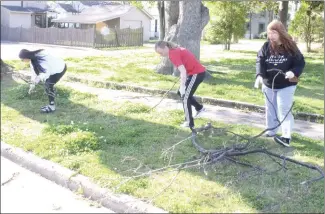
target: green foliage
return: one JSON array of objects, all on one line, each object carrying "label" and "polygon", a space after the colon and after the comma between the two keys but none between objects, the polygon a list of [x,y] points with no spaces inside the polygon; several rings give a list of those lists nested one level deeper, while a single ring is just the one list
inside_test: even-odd
[{"label": "green foliage", "polygon": [[312,6],[306,2],[302,2],[301,6],[296,14],[289,27],[289,33],[293,35],[301,37],[306,43],[307,45],[307,50],[310,51],[310,44],[315,41],[319,40],[324,37],[324,20],[321,15],[320,12],[319,8],[321,5],[318,7]]},{"label": "green foliage", "polygon": [[243,2],[208,2],[207,6],[210,12],[211,20],[207,27],[207,33],[206,38],[209,42],[213,43],[217,43],[220,41],[226,44],[230,44],[231,38],[235,37],[239,38],[243,36],[245,32],[245,28],[244,28],[246,20],[247,10]]},{"label": "green foliage", "polygon": [[266,39],[267,37],[267,32],[263,32],[259,34],[259,38],[262,39]]}]

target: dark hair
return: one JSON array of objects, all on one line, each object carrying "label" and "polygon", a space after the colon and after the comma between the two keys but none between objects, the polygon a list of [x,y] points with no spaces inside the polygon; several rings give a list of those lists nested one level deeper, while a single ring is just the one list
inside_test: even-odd
[{"label": "dark hair", "polygon": [[273,30],[278,32],[280,41],[283,43],[281,44],[283,45],[279,46],[270,41],[271,46],[270,50],[272,54],[277,55],[281,52],[285,51],[294,56],[297,56],[295,55],[299,54],[299,50],[296,44],[293,40],[291,36],[288,34],[286,29],[282,22],[277,20],[273,20],[267,27],[267,30]]},{"label": "dark hair", "polygon": [[22,49],[19,54],[19,58],[22,59],[30,59],[33,66],[34,70],[37,75],[39,75],[40,72],[45,72],[45,70],[40,64],[42,60],[43,62],[43,56],[40,56],[39,53],[44,50],[42,49],[37,50],[33,51],[30,51],[26,49]]},{"label": "dark hair", "polygon": [[170,49],[174,49],[179,47],[180,46],[172,42],[166,41],[161,41],[163,40],[159,41],[155,44],[155,49],[159,48],[157,47],[161,48],[165,48],[166,46]]},{"label": "dark hair", "polygon": [[42,49],[37,50],[33,51],[30,51],[26,49],[22,49],[19,54],[19,58],[22,59],[28,59],[33,60],[37,58],[37,54],[42,51],[44,50]]}]

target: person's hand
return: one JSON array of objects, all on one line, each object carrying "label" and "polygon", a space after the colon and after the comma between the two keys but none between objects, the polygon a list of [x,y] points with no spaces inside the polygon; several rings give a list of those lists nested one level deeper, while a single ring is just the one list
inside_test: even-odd
[{"label": "person's hand", "polygon": [[255,88],[259,88],[260,84],[261,86],[263,82],[263,78],[259,75],[258,75],[255,82],[254,86]]},{"label": "person's hand", "polygon": [[33,93],[35,88],[35,84],[30,84],[30,85],[29,89],[28,94],[32,94]]},{"label": "person's hand", "polygon": [[287,79],[291,79],[295,77],[294,73],[291,71],[289,71],[285,73],[285,78]]},{"label": "person's hand", "polygon": [[39,76],[35,76],[37,77],[34,79],[32,83],[33,85],[37,85],[40,81],[41,80]]}]

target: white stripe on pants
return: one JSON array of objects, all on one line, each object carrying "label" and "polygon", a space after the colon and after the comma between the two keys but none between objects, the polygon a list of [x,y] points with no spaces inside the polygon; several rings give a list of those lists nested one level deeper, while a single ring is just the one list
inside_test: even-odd
[{"label": "white stripe on pants", "polygon": [[197,74],[194,74],[192,77],[192,78],[187,88],[186,89],[184,98],[183,103],[184,110],[186,119],[186,121],[190,122],[190,118],[189,111],[187,104],[189,96],[189,95],[196,80]]},{"label": "white stripe on pants", "polygon": [[[265,101],[266,128],[272,128],[276,127],[279,123],[278,121],[279,120],[281,122],[287,114],[291,107],[293,102],[293,99],[296,88],[296,86],[291,86],[281,89],[273,89],[266,87],[263,83],[262,90],[263,94],[266,94]],[[294,124],[294,119],[291,111],[281,125],[282,133],[282,137],[289,138],[291,139],[291,135]],[[266,132],[272,135],[277,133],[278,128]],[[279,116],[277,121],[277,114]]]}]

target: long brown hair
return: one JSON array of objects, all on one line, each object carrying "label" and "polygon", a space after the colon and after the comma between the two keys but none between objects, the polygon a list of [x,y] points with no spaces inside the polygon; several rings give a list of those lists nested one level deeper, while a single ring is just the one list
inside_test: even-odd
[{"label": "long brown hair", "polygon": [[293,40],[291,36],[287,33],[287,31],[282,22],[277,20],[273,20],[267,27],[267,29],[268,31],[273,30],[278,32],[280,41],[281,41],[282,45],[280,46],[270,41],[271,45],[270,52],[271,50],[271,54],[277,55],[282,52],[284,51],[289,53],[289,54],[294,56],[298,54],[299,52],[299,50],[296,44]]},{"label": "long brown hair", "polygon": [[170,49],[174,49],[179,47],[180,46],[172,42],[168,41],[161,41],[163,40],[159,41],[155,44],[155,49],[159,48],[157,47],[161,48],[165,48],[166,46]]}]

